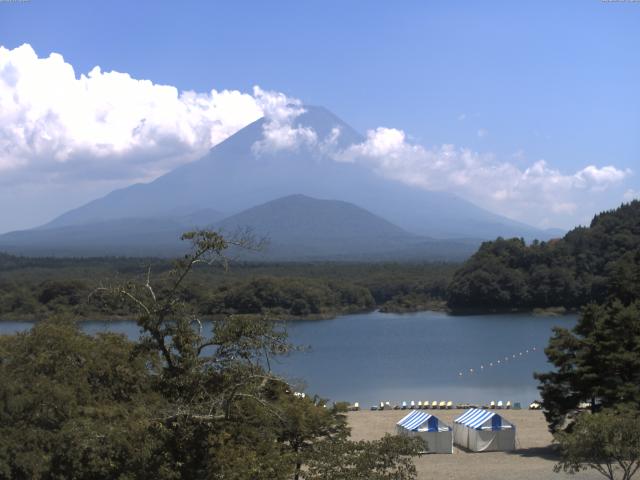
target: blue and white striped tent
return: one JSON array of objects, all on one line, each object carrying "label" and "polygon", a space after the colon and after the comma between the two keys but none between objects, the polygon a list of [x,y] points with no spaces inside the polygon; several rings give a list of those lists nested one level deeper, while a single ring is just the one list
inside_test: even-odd
[{"label": "blue and white striped tent", "polygon": [[467,411],[462,415],[454,420],[453,434],[455,444],[473,451],[506,451],[515,449],[515,436],[516,430],[514,425],[507,421],[495,411],[480,409],[472,409]]},{"label": "blue and white striped tent", "polygon": [[423,438],[427,443],[429,453],[453,453],[453,443],[452,428],[441,422],[436,416],[423,411],[414,410],[397,422],[397,430],[399,434],[413,435]]}]

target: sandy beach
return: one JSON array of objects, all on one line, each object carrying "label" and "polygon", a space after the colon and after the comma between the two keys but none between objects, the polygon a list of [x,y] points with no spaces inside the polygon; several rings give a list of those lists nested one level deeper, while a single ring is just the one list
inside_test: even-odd
[{"label": "sandy beach", "polygon": [[[472,480],[488,479],[499,480],[590,479],[602,478],[598,473],[589,471],[574,475],[554,473],[553,468],[557,458],[551,446],[552,438],[548,430],[542,412],[526,410],[501,410],[500,414],[517,427],[516,445],[518,450],[511,452],[470,453],[454,447],[454,454],[430,454],[421,456],[415,460],[419,479],[459,479]],[[349,412],[348,418],[354,440],[371,440],[380,438],[386,433],[395,433],[395,423],[409,412],[400,410],[368,411]],[[449,425],[453,425],[453,419],[461,415],[465,410],[432,410],[441,420]]]}]

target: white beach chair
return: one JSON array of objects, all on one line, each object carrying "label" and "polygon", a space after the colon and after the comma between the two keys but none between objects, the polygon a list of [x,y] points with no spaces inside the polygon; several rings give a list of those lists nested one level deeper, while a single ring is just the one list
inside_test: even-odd
[{"label": "white beach chair", "polygon": [[418,401],[417,408],[417,409],[421,409],[423,408],[422,401]]},{"label": "white beach chair", "polygon": [[390,402],[388,401],[386,402],[385,403],[385,409],[386,409],[390,410],[391,408]]},{"label": "white beach chair", "polygon": [[412,400],[410,403],[410,409],[415,409],[416,406],[415,401]]},{"label": "white beach chair", "polygon": [[498,401],[497,403],[497,407],[498,409],[502,409],[503,407],[503,403],[502,401]]},{"label": "white beach chair", "polygon": [[446,402],[444,401],[440,401],[439,406],[440,409],[445,409],[446,407]]},{"label": "white beach chair", "polygon": [[452,401],[448,401],[446,405],[447,410],[448,409],[452,409],[453,405],[453,402]]},{"label": "white beach chair", "polygon": [[429,401],[423,401],[423,407],[424,409],[428,409],[430,406],[430,405]]},{"label": "white beach chair", "polygon": [[511,401],[507,401],[505,407],[507,409],[511,409],[512,406]]},{"label": "white beach chair", "polygon": [[385,407],[384,402],[381,401],[379,405],[379,409],[382,410],[384,410]]},{"label": "white beach chair", "polygon": [[495,409],[496,403],[495,405],[495,401],[491,401],[490,404],[490,406],[488,406],[492,409]]},{"label": "white beach chair", "polygon": [[358,411],[360,407],[359,406],[359,402],[355,402],[354,405],[354,410],[357,411]]},{"label": "white beach chair", "polygon": [[431,408],[436,409],[438,408],[438,403],[437,401],[433,401],[431,405]]},{"label": "white beach chair", "polygon": [[407,403],[406,401],[402,401],[402,404],[401,409],[403,410],[407,409]]}]

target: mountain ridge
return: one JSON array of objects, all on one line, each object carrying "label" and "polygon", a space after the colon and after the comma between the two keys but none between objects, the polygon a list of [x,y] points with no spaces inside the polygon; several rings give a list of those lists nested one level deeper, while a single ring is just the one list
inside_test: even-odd
[{"label": "mountain ridge", "polygon": [[80,256],[124,255],[131,256],[179,256],[185,248],[179,237],[184,231],[196,228],[207,228],[219,231],[231,237],[248,229],[254,236],[270,240],[264,252],[232,250],[231,255],[247,260],[267,261],[382,260],[420,259],[425,260],[461,260],[471,255],[480,242],[468,241],[442,241],[414,235],[360,207],[340,200],[317,199],[301,194],[297,194],[273,200],[219,220],[204,215],[194,222],[190,216],[177,219],[144,219],[136,218],[112,220],[89,224],[69,225],[35,231],[14,232],[0,237],[0,249],[15,254],[31,255]]}]

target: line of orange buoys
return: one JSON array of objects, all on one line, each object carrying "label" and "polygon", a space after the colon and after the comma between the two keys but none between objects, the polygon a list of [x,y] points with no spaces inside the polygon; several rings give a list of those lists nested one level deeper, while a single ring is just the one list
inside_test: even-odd
[{"label": "line of orange buoys", "polygon": [[459,371],[458,376],[462,377],[481,373],[486,370],[486,369],[505,365],[537,351],[535,346],[528,349],[523,350],[493,361],[483,363],[477,368],[470,368],[467,370],[463,370]]}]

